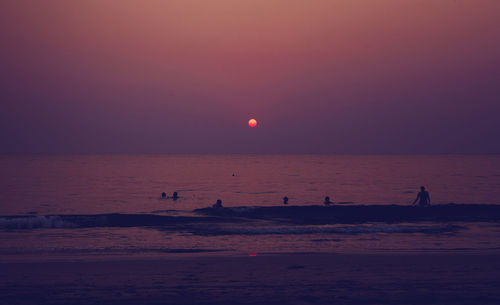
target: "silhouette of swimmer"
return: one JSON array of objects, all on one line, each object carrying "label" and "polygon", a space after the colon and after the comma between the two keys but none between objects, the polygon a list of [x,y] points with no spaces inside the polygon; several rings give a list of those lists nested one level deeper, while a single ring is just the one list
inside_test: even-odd
[{"label": "silhouette of swimmer", "polygon": [[328,196],[326,196],[324,200],[324,204],[328,206],[333,203],[330,201],[330,197]]},{"label": "silhouette of swimmer", "polygon": [[415,205],[416,202],[419,201],[419,205],[423,207],[426,206],[430,206],[431,202],[429,193],[426,191],[424,186],[422,186],[420,187],[421,191],[418,194],[412,205]]},{"label": "silhouette of swimmer", "polygon": [[172,200],[173,198],[173,200],[177,200],[179,197],[177,192],[173,192]]},{"label": "silhouette of swimmer", "polygon": [[289,201],[288,197],[284,196],[286,197],[283,197],[283,204],[286,205],[288,204],[288,199]]},{"label": "silhouette of swimmer", "polygon": [[166,198],[166,194],[167,193],[163,192],[162,191],[161,198],[165,199]]},{"label": "silhouette of swimmer", "polygon": [[211,207],[216,208],[220,208],[224,207],[222,206],[222,202],[220,199],[216,201],[216,203]]}]

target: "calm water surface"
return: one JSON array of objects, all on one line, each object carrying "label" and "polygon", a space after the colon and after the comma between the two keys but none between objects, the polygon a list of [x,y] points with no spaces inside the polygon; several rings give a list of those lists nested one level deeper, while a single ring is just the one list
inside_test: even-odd
[{"label": "calm water surface", "polygon": [[[414,198],[420,185],[425,185],[430,192],[434,203],[500,203],[500,155],[474,156],[293,156],[283,155],[257,156],[236,155],[222,156],[118,155],[90,155],[86,156],[58,155],[54,156],[0,156],[0,214],[6,215],[36,213],[41,214],[58,213],[75,214],[116,213],[140,213],[168,209],[189,211],[213,204],[218,199],[222,199],[224,206],[280,205],[284,196],[289,196],[290,204],[301,205],[321,204],[325,196],[330,196],[334,201],[358,204],[409,204]],[[169,194],[177,190],[182,198],[174,202],[158,200],[163,190]]]}]

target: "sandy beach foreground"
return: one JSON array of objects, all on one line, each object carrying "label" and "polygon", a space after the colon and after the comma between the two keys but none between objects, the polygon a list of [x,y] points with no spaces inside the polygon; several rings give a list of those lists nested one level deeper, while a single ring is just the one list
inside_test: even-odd
[{"label": "sandy beach foreground", "polygon": [[495,254],[439,253],[425,254],[267,254],[252,256],[210,256],[202,255],[180,256],[150,260],[122,260],[71,262],[0,263],[0,304],[6,304],[275,304],[372,304],[376,303],[399,304],[433,303],[438,304],[500,304],[500,255]]}]

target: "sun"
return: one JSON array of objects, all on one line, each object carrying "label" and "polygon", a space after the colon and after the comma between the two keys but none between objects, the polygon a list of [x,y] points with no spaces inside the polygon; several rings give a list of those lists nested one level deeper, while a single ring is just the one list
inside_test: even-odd
[{"label": "sun", "polygon": [[257,126],[257,120],[252,118],[252,119],[249,120],[248,123],[249,126],[252,127],[252,128]]}]

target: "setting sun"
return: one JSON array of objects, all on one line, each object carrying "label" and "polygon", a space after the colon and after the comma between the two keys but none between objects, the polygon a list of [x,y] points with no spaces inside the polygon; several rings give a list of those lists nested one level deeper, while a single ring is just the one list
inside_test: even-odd
[{"label": "setting sun", "polygon": [[248,125],[253,128],[254,127],[258,126],[257,125],[257,121],[255,119],[251,119],[248,121]]}]

